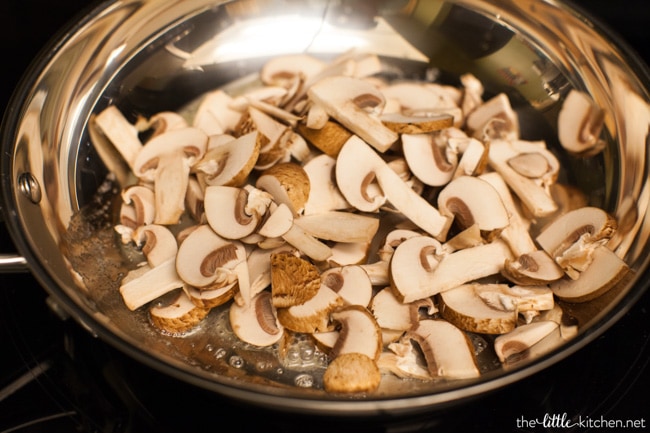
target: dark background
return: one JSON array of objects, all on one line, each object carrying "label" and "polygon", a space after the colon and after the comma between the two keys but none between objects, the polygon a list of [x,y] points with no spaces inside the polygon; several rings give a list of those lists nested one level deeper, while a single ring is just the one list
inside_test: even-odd
[{"label": "dark background", "polygon": [[[588,431],[580,429],[517,428],[515,422],[517,418],[531,419],[545,413],[568,412],[568,416],[580,415],[610,419],[644,419],[646,432],[650,423],[650,410],[647,401],[650,384],[649,313],[650,292],[646,294],[628,314],[610,330],[573,356],[553,366],[544,372],[468,406],[447,413],[452,430],[537,432],[548,431]],[[4,48],[2,64],[0,68],[0,112],[4,112],[11,94],[32,61],[64,25],[71,23],[97,3],[78,0],[0,0],[0,40]],[[648,62],[650,58],[650,3],[646,0],[582,0],[573,2],[590,13],[602,24],[614,30],[626,44],[631,45]],[[251,431],[247,427],[269,432],[289,431],[290,419],[263,414],[239,419],[240,431]],[[17,418],[44,404],[41,400],[33,400],[30,393],[25,399],[19,394],[0,403],[0,431],[17,423],[9,421],[11,401],[21,401],[20,406],[13,415]],[[430,429],[430,420],[422,419],[419,426],[396,423],[389,428],[354,425],[356,432],[403,431],[443,431]],[[233,431],[226,428],[228,421],[221,412],[236,410],[226,405],[196,416],[215,420],[214,430]],[[351,423],[347,429],[320,421],[303,423],[303,431],[322,432],[326,431],[337,432],[350,431]],[[6,341],[5,316],[0,318],[0,340],[9,345],[0,348],[0,358],[13,354],[14,346]],[[0,296],[0,303],[10,301],[9,286],[15,280],[0,275],[0,289],[6,296]],[[0,237],[0,252],[11,250],[5,232]],[[44,303],[44,295],[31,286],[35,303]],[[36,285],[30,275],[23,275],[18,284]],[[155,376],[141,372],[146,379],[160,380]],[[187,432],[200,425],[186,424]],[[18,430],[23,431],[63,431],[45,428],[41,430]],[[96,349],[97,341],[89,341],[89,345]],[[590,431],[615,431],[610,428]],[[259,421],[261,416],[269,416],[266,420]],[[172,399],[184,398],[176,394]],[[1,380],[6,371],[0,371]],[[28,288],[11,288],[22,291]],[[67,402],[60,405],[67,409]]]}]

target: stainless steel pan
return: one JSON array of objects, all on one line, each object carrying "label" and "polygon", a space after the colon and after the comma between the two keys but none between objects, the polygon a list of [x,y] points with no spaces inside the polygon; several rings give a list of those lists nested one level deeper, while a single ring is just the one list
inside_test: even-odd
[{"label": "stainless steel pan", "polygon": [[[372,1],[221,1],[126,0],[103,2],[77,23],[37,59],[15,94],[3,120],[1,175],[4,217],[20,256],[1,258],[4,273],[28,268],[51,295],[88,331],[151,367],[195,385],[240,400],[284,410],[314,413],[367,415],[384,413],[407,414],[460,402],[527,377],[568,356],[593,340],[623,315],[647,287],[648,246],[648,142],[650,78],[646,67],[612,36],[568,5],[557,1],[404,0]],[[215,313],[198,333],[180,340],[163,336],[150,329],[145,313],[130,313],[115,290],[126,268],[111,226],[116,186],[103,190],[108,170],[89,140],[87,125],[90,115],[113,103],[130,116],[151,114],[164,109],[179,109],[210,89],[255,72],[266,59],[279,54],[304,52],[327,58],[354,47],[374,51],[395,69],[420,78],[433,73],[443,80],[472,71],[492,94],[505,90],[514,101],[526,132],[557,147],[555,123],[561,102],[571,88],[586,91],[606,111],[605,151],[596,159],[564,159],[566,180],[584,191],[592,203],[616,215],[625,215],[624,258],[633,271],[630,277],[594,302],[570,307],[581,324],[578,336],[547,354],[507,369],[496,365],[490,356],[482,361],[485,374],[477,380],[439,382],[391,381],[375,395],[347,398],[329,395],[315,387],[295,386],[302,371],[280,371],[268,353],[240,346],[220,333],[220,317]]]}]

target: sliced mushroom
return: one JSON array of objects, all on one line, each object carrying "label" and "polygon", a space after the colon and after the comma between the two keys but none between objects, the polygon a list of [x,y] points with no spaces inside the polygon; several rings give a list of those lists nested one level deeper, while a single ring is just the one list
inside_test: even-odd
[{"label": "sliced mushroom", "polygon": [[360,79],[342,76],[335,76],[322,79],[308,89],[308,96],[323,107],[329,115],[381,152],[386,151],[398,138],[398,134],[384,126],[377,115],[368,112],[368,107],[380,113],[385,102],[382,94],[371,84]]},{"label": "sliced mushroom", "polygon": [[[352,132],[337,122],[329,119],[323,126],[317,129],[306,125],[299,124],[297,129],[300,134],[310,143],[315,147],[327,155],[335,159],[343,144],[353,135]],[[316,104],[314,105],[320,107],[320,105]]]},{"label": "sliced mushroom", "polygon": [[461,153],[453,178],[461,176],[476,176],[484,173],[488,164],[489,146],[474,138],[455,138],[453,137],[448,140],[450,147],[458,149]]},{"label": "sliced mushroom", "polygon": [[558,323],[548,320],[546,321],[539,321],[519,326],[509,333],[498,336],[494,342],[494,349],[500,361],[506,363],[518,362],[527,358],[527,351],[534,345],[554,331],[558,328]]},{"label": "sliced mushroom", "polygon": [[244,306],[234,304],[230,307],[229,316],[231,327],[238,338],[247,343],[260,347],[266,347],[276,343],[282,338],[283,332],[283,328],[280,324],[277,319],[276,311],[271,300],[271,293],[268,291],[263,291],[254,296],[250,303]]},{"label": "sliced mushroom", "polygon": [[315,296],[303,303],[286,308],[278,308],[278,320],[284,327],[293,331],[305,333],[326,332],[334,330],[334,327],[330,320],[330,314],[339,307],[343,306],[344,302],[340,296],[326,285],[321,284]]},{"label": "sliced mushroom", "polygon": [[171,259],[175,258],[178,250],[177,242],[173,233],[166,227],[161,225],[150,224],[142,226],[135,230],[133,238],[137,246],[142,247],[142,251],[146,258],[148,263],[151,267],[155,267]]},{"label": "sliced mushroom", "polygon": [[276,203],[283,203],[289,207],[295,216],[302,214],[310,192],[310,185],[309,178],[303,168],[295,163],[289,162],[275,165],[263,172],[257,180],[255,186],[260,189],[266,191],[272,195]]},{"label": "sliced mushroom", "polygon": [[519,138],[519,122],[518,117],[510,105],[510,101],[506,94],[500,93],[474,109],[466,118],[466,124],[469,130],[472,131],[475,138],[482,139],[485,137],[491,140],[497,139],[510,140],[514,140]]},{"label": "sliced mushroom", "polygon": [[505,260],[512,257],[508,246],[501,240],[461,250],[442,256],[435,254],[440,251],[440,244],[433,239],[426,236],[421,236],[408,239],[398,246],[393,255],[390,268],[391,286],[395,291],[395,295],[403,302],[411,302],[418,299],[422,299],[484,277],[499,274],[503,267]]},{"label": "sliced mushroom", "polygon": [[419,134],[435,132],[453,126],[453,116],[445,113],[437,116],[410,116],[399,113],[386,113],[379,116],[382,123],[390,129],[400,134]]},{"label": "sliced mushroom", "polygon": [[316,214],[322,212],[348,209],[350,206],[341,193],[334,180],[335,174],[334,168],[336,163],[335,159],[325,154],[321,154],[311,159],[304,164],[303,168],[309,180],[310,189],[308,197],[304,207],[304,215]]},{"label": "sliced mushroom", "polygon": [[122,281],[119,290],[125,304],[131,311],[135,310],[153,300],[173,290],[183,286],[183,281],[176,272],[175,259],[171,259],[152,268],[148,265],[144,265],[137,269],[129,272]]},{"label": "sliced mushroom", "polygon": [[463,230],[477,223],[480,230],[488,232],[501,229],[507,226],[509,222],[508,213],[497,191],[488,183],[478,177],[468,176],[462,176],[454,179],[450,182],[440,191],[437,201],[440,213],[454,219],[455,223]]},{"label": "sliced mushroom", "polygon": [[225,239],[218,235],[207,225],[202,225],[190,232],[180,245],[176,259],[176,267],[179,277],[189,285],[199,288],[216,288],[232,283],[236,276],[233,269],[240,263],[245,262],[246,258],[244,246],[239,242]]},{"label": "sliced mushroom", "polygon": [[121,195],[123,203],[133,212],[124,212],[123,208],[120,217],[120,223],[133,229],[148,224],[152,224],[155,218],[155,199],[154,192],[150,187],[137,184],[124,188]]},{"label": "sliced mushroom", "polygon": [[375,361],[368,356],[358,353],[348,353],[340,356],[333,360],[328,366],[323,377],[323,384],[326,391],[332,393],[367,393],[375,391],[378,388],[381,381],[381,374]]},{"label": "sliced mushroom", "polygon": [[615,219],[602,209],[591,206],[587,206],[566,213],[558,217],[548,224],[535,239],[539,244],[565,271],[571,278],[575,279],[591,264],[593,251],[596,247],[610,239],[616,230],[617,225]]},{"label": "sliced mushroom", "polygon": [[[508,185],[535,217],[542,217],[550,215],[557,211],[557,205],[548,191],[549,183],[553,182],[557,173],[556,168],[560,165],[555,161],[549,164],[547,174],[540,180],[531,178],[515,170],[508,161],[521,155],[523,146],[517,146],[510,141],[500,140],[492,140],[490,144],[489,161],[490,166],[501,175]],[[532,146],[538,153],[548,156],[547,161],[553,159],[550,153],[538,146],[533,144]],[[531,151],[534,149],[525,149]]]},{"label": "sliced mushroom", "polygon": [[568,278],[564,278],[550,284],[550,287],[558,298],[571,302],[585,302],[596,298],[609,290],[630,274],[630,267],[605,245],[599,245],[592,250],[590,259],[590,263],[587,269],[581,271],[577,279]]},{"label": "sliced mushroom", "polygon": [[286,204],[282,203],[279,206],[272,202],[269,206],[268,216],[256,232],[267,238],[275,238],[280,237],[287,233],[292,227],[294,220],[293,212]]},{"label": "sliced mushroom", "polygon": [[[249,199],[249,194],[247,190],[242,188],[225,186],[215,186],[206,187],[204,201],[205,213],[208,223],[213,230],[219,235],[227,239],[240,239],[254,232],[257,228],[262,218],[263,214],[256,210],[252,212],[247,212],[247,207]],[[271,203],[270,197],[265,204],[267,206]]]},{"label": "sliced mushroom", "polygon": [[375,361],[378,359],[382,349],[382,341],[380,328],[372,314],[367,308],[359,305],[349,305],[336,310],[331,313],[331,319],[339,325],[339,337],[336,343],[332,348],[331,355],[334,359],[339,356],[346,353],[362,353]]},{"label": "sliced mushroom", "polygon": [[346,305],[359,305],[364,307],[368,306],[372,296],[372,286],[368,275],[362,267],[354,265],[349,265],[329,269],[321,273],[321,282],[342,297]]},{"label": "sliced mushroom", "polygon": [[210,136],[206,153],[193,169],[203,187],[210,185],[242,186],[257,162],[261,146],[260,135],[254,130],[235,139],[228,136]]},{"label": "sliced mushroom", "polygon": [[414,317],[412,305],[400,302],[394,295],[391,289],[388,287],[381,290],[374,295],[370,303],[369,308],[375,317],[380,328],[385,329],[405,331],[411,328],[417,321],[417,316]]},{"label": "sliced mushroom", "polygon": [[136,158],[142,149],[143,145],[138,136],[139,132],[135,126],[130,123],[116,106],[110,105],[94,117],[94,124],[108,139],[118,151],[132,171],[134,171]]},{"label": "sliced mushroom", "polygon": [[330,267],[339,267],[351,265],[359,265],[365,270],[362,265],[366,263],[369,255],[371,243],[369,242],[338,242],[333,245],[330,248],[332,255],[328,257],[327,262]]},{"label": "sliced mushroom", "polygon": [[224,304],[232,299],[235,295],[237,287],[237,280],[223,286],[210,289],[199,289],[188,285],[184,285],[183,289],[192,302],[197,306],[202,308],[211,309]]},{"label": "sliced mushroom", "polygon": [[[335,170],[337,183],[347,201],[359,210],[370,212],[376,211],[387,199],[397,209],[414,223],[435,237],[441,238],[445,237],[451,223],[451,219],[440,214],[438,210],[404,183],[396,173],[385,163],[381,157],[357,136],[353,136],[345,144],[338,156]],[[368,196],[368,186],[374,179],[378,182],[381,194],[373,196]]]},{"label": "sliced mushroom", "polygon": [[388,344],[389,351],[382,352],[377,362],[377,364],[382,372],[392,373],[398,377],[406,379],[431,380],[432,378],[426,366],[426,362],[419,358],[423,358],[410,339],[403,339]]},{"label": "sliced mushroom", "polygon": [[558,137],[560,142],[564,149],[574,154],[579,154],[583,156],[591,156],[601,151],[605,147],[605,142],[599,138],[604,124],[604,111],[594,103],[586,93],[573,89],[567,95],[558,116]]},{"label": "sliced mushroom", "polygon": [[329,211],[310,215],[305,215],[295,220],[296,224],[308,233],[320,239],[338,242],[370,242],[374,237],[379,227],[379,219],[374,217],[341,211]]},{"label": "sliced mushroom", "polygon": [[487,305],[496,310],[513,312],[518,313],[528,311],[546,311],[555,308],[555,303],[553,293],[548,286],[510,286],[506,284],[475,284],[474,289],[477,294]]},{"label": "sliced mushroom", "polygon": [[187,213],[191,216],[194,221],[199,224],[204,224],[208,222],[205,216],[204,199],[204,191],[199,182],[195,176],[190,176],[188,184],[188,187],[185,198],[185,204]]},{"label": "sliced mushroom", "polygon": [[331,248],[327,245],[308,233],[297,225],[293,224],[289,230],[282,236],[282,239],[296,248],[304,254],[316,262],[323,262],[329,259],[333,255]]},{"label": "sliced mushroom", "polygon": [[152,324],[161,330],[172,335],[179,335],[187,332],[196,327],[208,314],[210,310],[206,308],[202,308],[195,305],[182,289],[173,301],[167,305],[159,306],[153,306],[149,312]]},{"label": "sliced mushroom", "polygon": [[526,285],[544,285],[558,280],[564,276],[564,271],[544,250],[537,250],[529,253],[519,255],[516,259],[510,260],[506,260],[502,271],[502,275],[515,284]]},{"label": "sliced mushroom", "polygon": [[488,290],[492,293],[498,293],[506,289],[507,285],[495,284],[482,285],[478,284],[465,284],[458,287],[439,293],[441,316],[464,331],[488,334],[501,334],[509,332],[515,328],[517,320],[517,309],[512,310],[494,307],[484,301],[478,292],[479,289]]},{"label": "sliced mushroom", "polygon": [[407,335],[418,343],[425,357],[430,375],[435,378],[439,377],[443,378],[466,379],[478,377],[480,373],[476,361],[473,347],[467,336],[458,328],[444,320],[427,319],[419,321]]},{"label": "sliced mushroom", "polygon": [[289,54],[275,57],[265,62],[260,71],[260,78],[263,83],[267,85],[279,86],[286,88],[291,86],[297,77],[303,82],[321,72],[328,65],[324,61],[306,54]]},{"label": "sliced mushroom", "polygon": [[156,214],[154,222],[158,224],[177,224],[185,208],[185,196],[189,181],[190,168],[201,158],[205,152],[207,144],[207,136],[201,130],[194,128],[184,128],[166,132],[149,140],[138,154],[134,162],[134,172],[137,177],[154,182],[154,187],[156,206]]},{"label": "sliced mushroom", "polygon": [[237,126],[240,122],[243,116],[243,112],[231,108],[232,97],[223,90],[219,89],[206,93],[203,97],[198,107],[193,119],[193,126],[202,130],[209,136],[221,134],[226,134],[234,131]]},{"label": "sliced mushroom", "polygon": [[321,275],[317,268],[307,260],[288,253],[281,252],[270,255],[271,276],[271,281],[273,304],[274,308],[284,308],[302,304],[316,296],[321,286]]},{"label": "sliced mushroom", "polygon": [[457,151],[446,143],[441,145],[433,134],[401,134],[402,148],[404,155],[410,169],[416,177],[424,183],[431,186],[441,186],[447,184],[451,179],[455,171],[458,162],[457,155]]}]

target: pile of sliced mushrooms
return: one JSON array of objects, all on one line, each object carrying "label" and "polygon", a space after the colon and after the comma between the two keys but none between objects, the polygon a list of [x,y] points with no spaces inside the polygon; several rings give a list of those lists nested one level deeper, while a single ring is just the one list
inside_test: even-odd
[{"label": "pile of sliced mushrooms", "polygon": [[[322,386],[331,393],[371,393],[378,388],[383,374],[420,380],[476,378],[481,374],[468,332],[494,336],[493,350],[504,365],[532,354],[541,340],[556,346],[575,335],[577,328],[566,323],[556,299],[581,303],[603,294],[629,270],[610,245],[617,228],[616,220],[603,210],[583,202],[561,200],[570,190],[558,182],[560,163],[544,141],[521,140],[518,119],[505,93],[484,100],[482,83],[470,74],[462,75],[458,87],[417,80],[385,80],[379,56],[353,51],[327,61],[304,54],[279,56],[266,62],[254,79],[234,92],[221,87],[204,95],[191,114],[166,111],[131,122],[113,105],[94,115],[90,127],[94,143],[110,143],[128,168],[110,167],[123,185],[119,222],[114,228],[122,243],[140,248],[146,260],[124,277],[119,291],[129,310],[148,309],[152,325],[181,339],[218,306],[228,307],[231,330],[242,341],[261,348],[276,345],[290,334],[309,334],[329,358]],[[559,116],[559,139],[566,151],[587,157],[601,150],[602,113],[584,93],[571,91]],[[161,296],[176,292],[172,303],[160,303]]]}]

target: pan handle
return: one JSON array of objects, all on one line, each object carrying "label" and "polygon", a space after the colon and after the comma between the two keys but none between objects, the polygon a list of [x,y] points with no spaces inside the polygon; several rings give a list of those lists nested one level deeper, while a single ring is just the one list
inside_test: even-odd
[{"label": "pan handle", "polygon": [[26,260],[23,256],[8,254],[0,254],[0,273],[15,273],[28,272],[29,268]]}]

